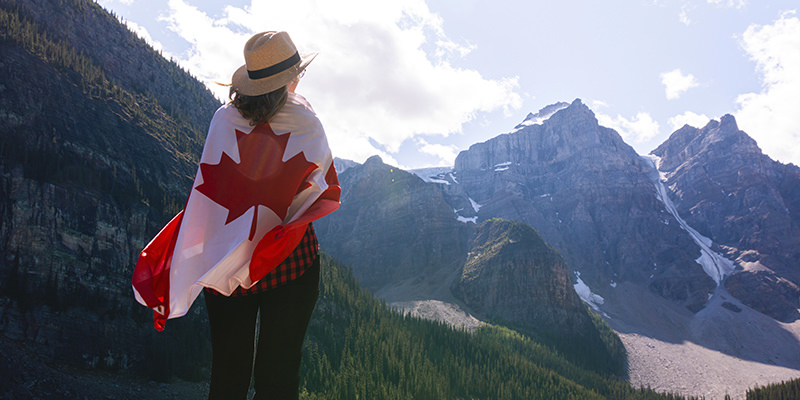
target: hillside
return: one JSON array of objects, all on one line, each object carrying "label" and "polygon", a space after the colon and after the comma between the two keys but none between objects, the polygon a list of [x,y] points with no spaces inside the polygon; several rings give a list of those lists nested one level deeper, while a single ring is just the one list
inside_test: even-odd
[{"label": "hillside", "polygon": [[482,319],[510,325],[536,338],[542,343],[551,344],[569,360],[588,369],[627,377],[626,355],[622,343],[601,319],[589,311],[576,292],[571,280],[569,271],[561,255],[544,242],[534,229],[523,223],[494,218],[483,222],[476,227],[474,236],[471,241],[467,261],[462,269],[461,277],[452,284],[453,293]]},{"label": "hillside", "polygon": [[[178,108],[169,108],[164,100],[130,85],[124,74],[100,63],[100,55],[148,64],[157,62],[161,69],[154,72],[154,82],[168,82],[177,88],[194,79],[175,64],[167,62],[92,1],[0,1],[0,75],[2,82],[0,105],[0,238],[4,251],[0,260],[0,295],[1,337],[41,356],[47,362],[76,367],[138,373],[166,379],[173,375],[199,379],[207,361],[208,340],[197,333],[205,325],[202,312],[174,324],[169,334],[158,336],[147,327],[151,312],[140,306],[132,296],[130,278],[137,255],[146,242],[183,206],[195,171],[208,120],[188,120]],[[219,104],[207,90],[199,99],[188,91],[175,89],[174,101],[212,110]],[[81,48],[80,43],[94,43],[93,47]]]}]

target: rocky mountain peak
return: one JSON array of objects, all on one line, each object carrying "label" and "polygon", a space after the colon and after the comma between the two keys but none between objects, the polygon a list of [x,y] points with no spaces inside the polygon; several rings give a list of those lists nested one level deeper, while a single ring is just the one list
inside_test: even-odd
[{"label": "rocky mountain peak", "polygon": [[[595,168],[591,165],[597,161],[614,164],[639,164],[639,158],[633,148],[626,144],[616,131],[600,126],[594,114],[579,98],[565,107],[565,103],[559,103],[546,107],[536,114],[530,116],[514,130],[481,143],[474,144],[466,151],[461,152],[455,160],[455,170],[479,170],[488,171],[503,167],[515,165],[528,165],[536,167],[555,164],[571,169],[584,167]],[[557,110],[548,118],[544,119],[552,110]]]},{"label": "rocky mountain peak", "polygon": [[[592,120],[596,125],[597,121],[593,112],[582,102],[580,98],[576,98],[573,102],[563,109],[565,111],[558,117],[562,118],[580,119],[584,119],[591,122]],[[556,121],[552,121],[555,123]]]},{"label": "rocky mountain peak", "polygon": [[337,211],[328,217],[315,221],[315,228],[322,248],[353,267],[354,273],[364,287],[375,291],[389,284],[409,279],[417,279],[436,272],[444,266],[453,266],[461,264],[466,244],[462,237],[467,225],[457,220],[452,208],[446,202],[443,194],[437,186],[427,184],[416,175],[386,164],[377,156],[372,156],[360,165],[354,165],[338,175],[342,189],[341,206]]},{"label": "rocky mountain peak", "polygon": [[367,168],[371,169],[386,166],[383,161],[381,157],[377,155],[373,155],[366,160],[363,165]]},{"label": "rocky mountain peak", "polygon": [[736,121],[734,116],[730,114],[726,114],[721,117],[720,124],[720,128],[724,130],[735,131],[739,131]]},{"label": "rocky mountain peak", "polygon": [[661,158],[659,169],[666,177],[666,184],[671,190],[670,196],[678,211],[692,227],[721,246],[729,259],[734,260],[740,269],[724,282],[729,292],[750,307],[784,322],[790,322],[799,318],[800,273],[795,269],[800,255],[800,237],[797,218],[792,215],[797,196],[795,188],[800,187],[800,171],[795,167],[782,165],[765,156],[751,137],[739,129],[733,115],[724,115],[719,122],[713,120],[702,129],[684,126],[651,153]]},{"label": "rocky mountain peak", "polygon": [[761,152],[756,143],[749,135],[739,129],[735,117],[729,114],[726,114],[721,118],[718,126],[713,129],[703,129],[702,132],[708,132],[709,137],[704,140],[710,141],[714,140],[719,141],[729,141],[731,145],[734,145],[749,152],[753,151],[760,154]]},{"label": "rocky mountain peak", "polygon": [[757,157],[762,157],[762,152],[754,140],[744,132],[739,129],[734,116],[726,114],[719,121],[711,120],[706,126],[701,129],[686,125],[672,134],[669,139],[650,153],[662,158],[661,170],[668,173],[698,155],[726,157],[731,154],[751,154]]},{"label": "rocky mountain peak", "polygon": [[529,113],[523,121],[523,122],[516,126],[515,129],[520,129],[526,126],[536,124],[540,124],[549,118],[557,112],[568,107],[571,104],[564,102],[559,102],[546,106],[538,111],[537,113]]}]

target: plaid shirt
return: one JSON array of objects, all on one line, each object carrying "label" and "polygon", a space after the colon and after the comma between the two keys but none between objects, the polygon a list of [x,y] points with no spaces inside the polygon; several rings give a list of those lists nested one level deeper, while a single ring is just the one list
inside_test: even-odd
[{"label": "plaid shirt", "polygon": [[[318,255],[319,249],[319,245],[312,225],[310,222],[306,231],[300,242],[293,252],[273,270],[267,274],[250,288],[246,289],[239,287],[233,292],[230,297],[250,295],[264,292],[276,288],[294,280],[302,276],[306,269],[310,267]],[[205,291],[215,295],[222,295],[213,289],[206,288]]]}]

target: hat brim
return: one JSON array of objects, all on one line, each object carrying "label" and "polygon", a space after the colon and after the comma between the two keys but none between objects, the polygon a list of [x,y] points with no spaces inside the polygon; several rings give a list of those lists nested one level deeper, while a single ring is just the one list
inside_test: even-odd
[{"label": "hat brim", "polygon": [[243,65],[235,71],[232,77],[232,85],[233,89],[240,94],[248,96],[257,96],[269,93],[287,85],[305,69],[318,54],[317,52],[301,54],[300,62],[286,70],[274,75],[260,79],[251,79],[248,75],[246,65]]}]

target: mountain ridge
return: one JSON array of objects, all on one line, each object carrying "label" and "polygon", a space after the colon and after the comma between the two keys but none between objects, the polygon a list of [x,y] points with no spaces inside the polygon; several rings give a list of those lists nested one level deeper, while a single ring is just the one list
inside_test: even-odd
[{"label": "mountain ridge", "polygon": [[[105,57],[133,58],[149,64],[155,53],[94,2],[84,0],[19,2],[1,0],[0,5],[0,43],[2,87],[0,105],[0,241],[6,251],[0,259],[0,290],[3,340],[23,341],[45,359],[68,366],[198,379],[204,372],[210,342],[201,335],[204,317],[196,313],[174,324],[169,334],[157,340],[154,332],[138,330],[142,323],[151,319],[151,311],[139,305],[131,294],[130,278],[136,258],[145,244],[183,206],[196,169],[208,120],[188,121],[177,109],[167,110],[152,95],[118,85],[113,72],[95,62],[92,54],[103,53]],[[115,28],[94,31],[95,47],[84,50],[77,49],[59,34],[59,29],[80,25],[89,30],[98,26]],[[161,72],[156,82],[170,82],[171,87],[192,78],[175,65]],[[174,101],[196,101],[194,96],[173,92]],[[206,103],[196,103],[197,109],[213,107],[217,101],[208,95]],[[198,350],[178,357],[187,347]]]}]

